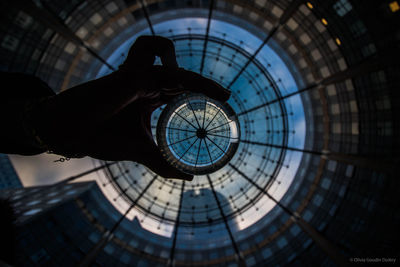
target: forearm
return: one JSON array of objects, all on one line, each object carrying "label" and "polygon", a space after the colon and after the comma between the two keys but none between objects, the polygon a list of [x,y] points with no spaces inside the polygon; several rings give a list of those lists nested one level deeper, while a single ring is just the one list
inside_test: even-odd
[{"label": "forearm", "polygon": [[39,144],[41,143],[36,138],[35,130],[31,126],[29,122],[29,106],[37,100],[22,100],[13,100],[1,104],[0,113],[0,119],[2,123],[2,131],[0,131],[0,153],[9,154],[33,155],[45,152],[47,150]]},{"label": "forearm", "polygon": [[58,147],[67,148],[73,148],[73,143],[78,139],[80,143],[82,138],[89,138],[94,135],[98,134],[98,130],[108,120],[118,113],[128,105],[141,97],[146,87],[143,83],[142,75],[126,74],[118,71],[101,78],[90,81],[71,88],[49,99],[33,111],[33,122],[37,127],[39,135],[49,147],[56,151]]},{"label": "forearm", "polygon": [[35,136],[34,129],[30,126],[29,119],[31,108],[43,99],[54,95],[52,89],[44,82],[38,78],[28,74],[18,73],[0,72],[0,79],[2,86],[0,93],[0,118],[2,125],[2,129],[0,132],[0,153],[31,155],[40,153],[45,151],[39,143]]},{"label": "forearm", "polygon": [[138,97],[140,84],[134,84],[135,79],[134,75],[130,75],[123,74],[118,71],[98,79],[83,83],[67,90],[49,99],[50,100],[41,107],[44,112],[56,111],[56,114],[50,114],[53,121],[59,120],[66,121],[73,119],[77,125],[81,121],[85,124],[91,123],[98,124],[99,122],[111,117],[117,113],[127,105],[132,102]]}]

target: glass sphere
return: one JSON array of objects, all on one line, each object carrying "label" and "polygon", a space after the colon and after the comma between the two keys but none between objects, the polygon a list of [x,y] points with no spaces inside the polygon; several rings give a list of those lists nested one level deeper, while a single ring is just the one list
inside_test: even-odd
[{"label": "glass sphere", "polygon": [[239,142],[240,134],[239,124],[235,113],[229,104],[220,102],[200,94],[184,94],[172,100],[164,109],[161,114],[157,124],[157,143],[165,158],[171,165],[184,172],[195,175],[202,175],[211,173],[223,167],[234,155],[237,150]]}]

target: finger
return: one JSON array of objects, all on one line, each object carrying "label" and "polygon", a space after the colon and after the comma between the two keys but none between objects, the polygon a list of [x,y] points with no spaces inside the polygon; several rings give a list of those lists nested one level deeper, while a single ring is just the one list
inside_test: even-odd
[{"label": "finger", "polygon": [[147,136],[148,143],[146,143],[145,148],[147,157],[143,157],[144,162],[143,163],[153,171],[165,178],[175,178],[190,181],[193,179],[193,176],[182,172],[178,170],[165,160],[158,146],[154,143],[153,138],[151,131],[151,110],[148,108],[146,114],[143,114],[142,119],[142,126],[144,131]]},{"label": "finger", "polygon": [[144,69],[149,67],[153,65],[156,56],[159,56],[164,66],[174,67],[178,67],[175,54],[175,49],[174,45],[172,41],[164,37],[158,36],[140,36],[131,47],[127,57],[123,64],[119,68],[123,70],[129,71],[137,69]]},{"label": "finger", "polygon": [[194,72],[185,70],[181,68],[171,68],[160,66],[153,66],[151,72],[152,70],[152,76],[157,83],[157,87],[162,88],[166,88],[162,91],[164,95],[168,95],[178,94],[182,93],[186,91],[190,91],[196,93],[202,93],[209,97],[219,101],[224,102],[228,100],[231,94],[231,92],[216,82],[210,79],[206,78],[199,74]]},{"label": "finger", "polygon": [[[121,142],[121,147],[125,147],[121,153],[125,154],[124,159],[135,161],[144,165],[159,175],[165,178],[173,178],[191,181],[193,176],[182,172],[173,167],[165,160],[156,144],[154,143],[151,131],[151,115],[153,107],[149,101],[143,101],[127,108],[122,112],[114,125],[114,130],[120,129],[124,134],[120,136],[118,142]],[[130,121],[129,125],[125,125],[127,121]]]},{"label": "finger", "polygon": [[162,90],[161,92],[161,96],[159,100],[160,106],[164,104],[167,104],[172,100],[178,96],[184,94],[182,93],[187,93],[190,91],[186,90],[184,90],[177,88],[179,89],[173,90]]},{"label": "finger", "polygon": [[232,93],[216,82],[201,75],[200,74],[182,69],[179,69],[178,72],[184,89],[197,93],[202,93],[209,97],[222,102],[226,102],[229,98]]},{"label": "finger", "polygon": [[88,148],[86,154],[92,157],[104,160],[111,160],[116,161],[127,160],[137,162],[144,165],[157,174],[165,178],[179,179],[189,181],[193,180],[193,176],[182,172],[173,167],[165,160],[156,144],[154,142],[148,129],[143,129],[140,124],[143,123],[140,119],[134,119],[136,127],[123,124],[123,125],[118,122],[114,122],[101,132],[102,136],[96,136],[89,141],[85,143]]},{"label": "finger", "polygon": [[94,137],[88,142],[83,143],[85,147],[84,149],[86,155],[102,160],[117,161],[133,161],[142,164],[161,177],[173,179],[179,179],[187,181],[193,181],[193,175],[184,173],[172,166],[165,160],[156,144],[151,140],[147,139],[144,135],[132,136],[127,136],[123,135],[119,136],[115,136],[111,130],[104,138],[113,139],[113,142],[104,142],[104,139],[100,137]]}]

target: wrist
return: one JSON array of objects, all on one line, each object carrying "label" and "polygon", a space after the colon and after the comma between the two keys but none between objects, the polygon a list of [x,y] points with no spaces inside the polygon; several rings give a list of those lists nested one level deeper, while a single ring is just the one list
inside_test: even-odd
[{"label": "wrist", "polygon": [[62,134],[58,133],[54,122],[55,122],[57,114],[53,114],[47,107],[54,105],[54,97],[44,97],[33,102],[27,103],[24,114],[24,128],[26,133],[32,141],[35,146],[44,152],[61,155],[67,158],[83,157],[84,155],[75,152],[72,145],[68,138]]},{"label": "wrist", "polygon": [[29,100],[24,103],[21,114],[21,125],[22,127],[27,140],[37,149],[41,150],[44,152],[49,150],[48,146],[47,146],[39,135],[35,126],[34,125],[32,116],[32,112],[35,108],[36,106],[41,105],[39,104],[47,99],[47,97],[43,97],[43,98]]}]

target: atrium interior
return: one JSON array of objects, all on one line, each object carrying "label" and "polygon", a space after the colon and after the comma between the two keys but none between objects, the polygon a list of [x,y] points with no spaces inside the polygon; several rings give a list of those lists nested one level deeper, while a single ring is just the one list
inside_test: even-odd
[{"label": "atrium interior", "polygon": [[[140,35],[160,35],[174,41],[178,66],[199,73],[232,91],[226,110],[211,101],[194,100],[187,105],[177,104],[167,120],[163,117],[169,107],[162,106],[152,113],[151,128],[155,142],[164,143],[170,156],[191,170],[198,169],[192,181],[162,178],[141,164],[129,161],[109,162],[86,158],[55,163],[47,158],[31,162],[33,170],[27,174],[25,158],[2,155],[0,175],[20,179],[24,187],[0,189],[0,196],[10,200],[16,214],[16,255],[12,261],[17,266],[322,266],[340,266],[351,263],[351,259],[380,258],[399,260],[400,182],[397,175],[400,147],[400,121],[396,116],[400,105],[399,88],[400,1],[376,1],[344,0],[61,0],[1,1],[0,45],[1,71],[32,74],[46,82],[56,93],[116,71],[125,59],[131,45]],[[197,122],[199,127],[187,125],[183,134],[180,130],[167,130],[171,138],[158,138],[160,125],[164,122],[166,129],[193,123],[204,114],[203,121]],[[53,165],[65,167],[64,176],[51,179]],[[26,175],[36,176],[38,181],[27,183]],[[86,162],[83,168],[74,168],[73,162]],[[42,175],[51,177],[45,182],[39,182]]]}]

